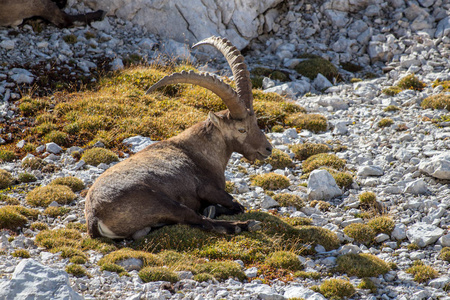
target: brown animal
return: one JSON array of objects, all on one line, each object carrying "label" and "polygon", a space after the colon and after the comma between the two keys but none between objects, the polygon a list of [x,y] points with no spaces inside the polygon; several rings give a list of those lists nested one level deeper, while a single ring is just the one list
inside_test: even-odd
[{"label": "brown animal", "polygon": [[188,224],[206,230],[224,233],[234,233],[255,228],[257,221],[248,221],[244,222],[217,220],[203,216],[200,212],[212,217],[218,214],[235,214],[243,212],[244,208],[225,191],[225,180],[224,173],[228,160],[233,152],[241,153],[249,160],[264,159],[271,154],[272,147],[258,126],[253,107],[253,99],[249,75],[242,55],[228,40],[216,37],[210,37],[193,46],[212,45],[223,53],[231,67],[237,86],[237,92],[227,84],[211,74],[188,72],[175,73],[162,79],[151,87],[147,94],[167,84],[190,83],[205,87],[220,96],[229,109],[216,113],[210,112],[208,119],[192,126],[177,136],[151,145],[129,158],[110,168],[98,178],[89,191],[86,198],[85,212],[89,234],[93,237],[125,238],[129,237],[138,238],[144,236],[154,227],[171,224]]},{"label": "brown animal", "polygon": [[0,26],[15,26],[20,25],[23,21],[25,19],[33,17],[40,17],[60,27],[68,27],[77,22],[84,23],[89,23],[93,21],[97,21],[103,19],[106,13],[104,11],[100,10],[90,13],[75,15],[69,15],[64,12],[60,8],[64,7],[67,1],[65,0],[57,0],[56,3],[50,0],[0,0]]}]

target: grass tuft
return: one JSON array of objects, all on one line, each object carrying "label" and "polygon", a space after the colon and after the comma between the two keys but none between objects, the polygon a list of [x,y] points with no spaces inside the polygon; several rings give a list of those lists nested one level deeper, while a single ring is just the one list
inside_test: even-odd
[{"label": "grass tuft", "polygon": [[262,174],[254,176],[251,180],[253,185],[259,186],[266,190],[274,190],[287,188],[290,184],[289,180],[286,176],[274,173],[264,173],[266,174]]},{"label": "grass tuft", "polygon": [[341,279],[328,279],[323,282],[320,287],[320,292],[326,297],[330,299],[340,300],[341,299],[345,299],[349,298],[356,293],[355,289],[349,281]]},{"label": "grass tuft", "polygon": [[297,257],[297,255],[291,252],[285,251],[277,251],[272,253],[265,259],[265,263],[269,266],[277,269],[281,268],[289,270],[294,271],[302,270],[304,267]]},{"label": "grass tuft", "polygon": [[300,130],[304,129],[317,133],[321,132],[326,131],[327,127],[327,121],[326,117],[320,114],[313,114],[299,113],[290,115],[287,119],[287,125],[294,127]]},{"label": "grass tuft", "polygon": [[178,275],[172,271],[166,268],[162,267],[145,267],[139,271],[139,276],[145,283],[149,282],[158,281],[167,281],[173,283],[177,282],[179,279]]},{"label": "grass tuft", "polygon": [[365,224],[359,223],[352,223],[344,228],[344,233],[355,240],[355,241],[359,243],[368,244],[372,243],[374,238],[375,238],[376,234],[375,230],[370,226]]},{"label": "grass tuft", "polygon": [[376,277],[383,274],[387,273],[390,269],[389,265],[386,262],[374,255],[365,253],[358,254],[347,254],[337,257],[337,265],[335,271],[342,273],[345,273],[349,276],[356,276],[360,278],[369,277]]},{"label": "grass tuft", "polygon": [[432,95],[424,99],[421,103],[421,107],[424,109],[429,109],[427,108],[434,109],[445,109],[450,110],[450,95],[447,93],[441,93],[436,95]]},{"label": "grass tuft", "polygon": [[14,179],[10,172],[6,171],[7,170],[0,169],[0,189],[3,189],[8,188],[12,186],[14,182]]},{"label": "grass tuft", "polygon": [[90,165],[97,166],[101,163],[109,164],[113,162],[115,162],[119,160],[117,155],[115,153],[108,149],[100,148],[91,148],[93,149],[89,149],[84,152],[81,158],[85,161],[85,163]]},{"label": "grass tuft", "polygon": [[39,206],[46,207],[54,201],[60,204],[64,205],[69,203],[76,199],[76,196],[69,187],[62,185],[53,184],[55,185],[49,185],[42,187],[38,187],[33,190],[27,194],[26,199],[29,204],[33,206]]},{"label": "grass tuft", "polygon": [[296,158],[300,160],[304,160],[310,157],[311,156],[321,153],[325,153],[330,151],[330,149],[327,145],[323,144],[309,143],[308,141],[307,143],[301,144],[297,144],[290,146],[291,151],[294,153]]},{"label": "grass tuft", "polygon": [[281,193],[273,196],[274,201],[275,200],[283,207],[293,206],[294,207],[298,210],[304,207],[305,205],[304,200],[299,196],[294,194],[286,193]]},{"label": "grass tuft", "polygon": [[312,156],[311,156],[302,163],[302,168],[305,173],[309,173],[316,169],[317,169],[323,166],[329,167],[333,168],[337,170],[343,169],[346,163],[346,160],[339,158],[338,156],[334,154],[324,153],[320,153]]},{"label": "grass tuft", "polygon": [[51,183],[50,181],[50,185],[61,185],[68,186],[73,192],[77,192],[80,191],[85,188],[85,185],[82,180],[76,177],[70,176],[66,177],[61,177],[54,179]]}]

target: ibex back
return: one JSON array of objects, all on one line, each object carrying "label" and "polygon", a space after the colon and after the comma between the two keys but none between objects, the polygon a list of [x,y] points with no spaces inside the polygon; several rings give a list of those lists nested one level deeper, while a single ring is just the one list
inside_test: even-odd
[{"label": "ibex back", "polygon": [[253,107],[253,99],[249,74],[242,55],[228,40],[216,37],[210,37],[193,46],[212,45],[223,53],[231,67],[236,84],[236,91],[213,75],[190,72],[175,73],[162,79],[151,87],[147,93],[168,84],[185,83],[197,84],[210,90],[219,96],[229,109],[216,113],[210,112],[207,120],[194,125],[177,136],[149,146],[131,157],[110,168],[97,179],[87,194],[85,211],[89,234],[93,237],[125,238],[129,237],[138,238],[146,234],[154,227],[171,224],[188,224],[206,230],[227,233],[233,233],[251,229],[255,222],[250,221],[244,222],[217,220],[203,216],[199,213],[205,210],[214,217],[214,211],[223,214],[235,214],[243,212],[244,208],[225,191],[225,178],[224,173],[228,160],[233,152],[240,153],[249,160],[264,159],[271,154],[272,147],[258,126]]},{"label": "ibex back", "polygon": [[76,22],[87,23],[100,20],[105,16],[105,12],[101,10],[90,13],[75,15],[69,15],[60,9],[66,5],[67,0],[58,0],[54,1],[48,0],[0,0],[0,26],[16,26],[21,24],[24,19],[35,17],[40,17],[60,27],[67,27],[72,25]]}]

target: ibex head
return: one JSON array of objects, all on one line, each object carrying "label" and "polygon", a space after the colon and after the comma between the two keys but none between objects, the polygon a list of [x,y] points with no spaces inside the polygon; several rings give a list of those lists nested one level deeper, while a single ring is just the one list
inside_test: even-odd
[{"label": "ibex head", "polygon": [[252,161],[256,159],[262,160],[268,157],[271,153],[272,147],[263,133],[258,126],[256,117],[253,108],[253,97],[249,73],[245,64],[244,59],[239,50],[235,47],[226,38],[210,37],[194,45],[193,48],[202,45],[210,45],[215,47],[224,55],[232,70],[233,75],[236,82],[236,91],[230,86],[215,76],[207,73],[202,73],[198,74],[192,71],[172,74],[163,78],[153,86],[147,90],[147,94],[162,86],[170,84],[185,83],[195,84],[211,90],[222,99],[228,108],[228,110],[218,113],[209,112],[209,121],[213,123],[221,132],[231,150],[242,154],[246,158]]}]

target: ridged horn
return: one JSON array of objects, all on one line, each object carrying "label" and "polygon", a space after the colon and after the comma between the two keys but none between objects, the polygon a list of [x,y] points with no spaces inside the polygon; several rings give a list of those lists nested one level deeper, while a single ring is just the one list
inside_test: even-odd
[{"label": "ridged horn", "polygon": [[183,83],[194,84],[208,89],[220,97],[228,108],[232,117],[235,119],[242,119],[246,117],[248,113],[245,108],[245,107],[241,102],[237,93],[227,84],[218,78],[207,73],[196,73],[191,70],[190,72],[183,71],[180,73],[174,73],[164,77],[147,90],[146,95],[165,85]]},{"label": "ridged horn", "polygon": [[253,100],[252,87],[249,73],[246,65],[244,62],[244,58],[238,49],[227,39],[213,36],[205,39],[199,42],[191,47],[194,48],[203,45],[210,45],[216,48],[223,54],[231,68],[236,84],[236,89],[239,96],[244,102],[252,115],[253,113]]}]

